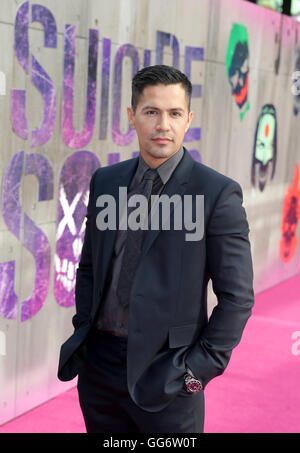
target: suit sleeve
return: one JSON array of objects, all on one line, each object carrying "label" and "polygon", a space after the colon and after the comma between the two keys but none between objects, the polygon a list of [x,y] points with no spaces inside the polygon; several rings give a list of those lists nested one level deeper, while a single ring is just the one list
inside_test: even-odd
[{"label": "suit sleeve", "polygon": [[93,204],[94,182],[95,173],[91,179],[90,186],[89,200],[87,209],[85,235],[80,260],[76,274],[75,296],[76,308],[76,312],[72,319],[72,322],[75,329],[89,322],[93,298],[93,275],[92,252],[91,229],[91,216]]},{"label": "suit sleeve", "polygon": [[253,272],[250,245],[248,237],[249,229],[245,211],[242,205],[242,191],[238,183],[231,181],[220,194],[208,223],[206,234],[207,258],[207,268],[218,303],[214,308],[208,323],[195,344],[191,349],[186,358],[186,364],[197,377],[201,380],[204,387],[213,378],[223,373],[229,361],[233,349],[240,341],[244,327],[251,313],[254,302],[253,285]]}]

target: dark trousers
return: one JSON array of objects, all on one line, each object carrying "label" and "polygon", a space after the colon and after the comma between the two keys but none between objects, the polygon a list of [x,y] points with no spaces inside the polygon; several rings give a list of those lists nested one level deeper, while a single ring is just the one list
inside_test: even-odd
[{"label": "dark trousers", "polygon": [[136,405],[131,398],[127,387],[126,364],[127,343],[125,339],[101,332],[95,332],[90,338],[87,344],[85,365],[81,367],[78,376],[78,388],[79,400],[86,427],[88,433],[199,433],[203,432],[204,416],[204,396],[202,391],[194,395],[187,392],[184,386],[175,398],[166,408],[161,411],[153,413],[147,412]]}]

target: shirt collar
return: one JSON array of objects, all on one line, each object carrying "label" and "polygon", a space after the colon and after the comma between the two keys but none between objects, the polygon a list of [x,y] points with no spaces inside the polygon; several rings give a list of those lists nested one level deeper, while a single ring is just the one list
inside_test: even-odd
[{"label": "shirt collar", "polygon": [[[179,150],[173,155],[159,166],[156,169],[164,185],[167,183],[175,169],[179,163],[183,156],[184,152],[183,146],[181,146]],[[139,160],[136,177],[137,176],[138,183],[141,181],[146,170],[150,168],[146,163],[140,153]]]}]

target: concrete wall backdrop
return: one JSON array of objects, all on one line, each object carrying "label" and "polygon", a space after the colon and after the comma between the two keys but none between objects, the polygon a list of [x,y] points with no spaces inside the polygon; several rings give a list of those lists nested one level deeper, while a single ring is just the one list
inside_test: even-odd
[{"label": "concrete wall backdrop", "polygon": [[[240,0],[105,0],[41,0],[37,2],[1,0],[0,17],[0,173],[1,183],[0,246],[0,425],[72,386],[76,382],[60,383],[56,377],[59,347],[72,332],[71,319],[74,313],[74,278],[82,243],[90,177],[96,168],[130,158],[138,152],[137,137],[128,125],[126,108],[130,103],[130,81],[133,74],[144,66],[158,63],[173,64],[190,76],[194,90],[192,105],[195,115],[184,144],[195,158],[237,180],[244,189],[244,201],[250,225],[255,277],[255,291],[259,292],[299,273],[299,210],[300,188],[298,167],[300,163],[300,88],[298,84],[300,65],[300,24],[289,18]],[[210,288],[209,301],[212,308],[215,299]]]}]

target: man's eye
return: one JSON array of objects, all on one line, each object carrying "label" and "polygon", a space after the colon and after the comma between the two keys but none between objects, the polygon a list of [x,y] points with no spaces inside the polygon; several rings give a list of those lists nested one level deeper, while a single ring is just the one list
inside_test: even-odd
[{"label": "man's eye", "polygon": [[171,113],[172,116],[177,117],[181,116],[181,113],[176,111],[175,111]]},{"label": "man's eye", "polygon": [[157,114],[157,112],[153,110],[149,110],[151,111],[146,111],[146,115],[153,115]]}]

